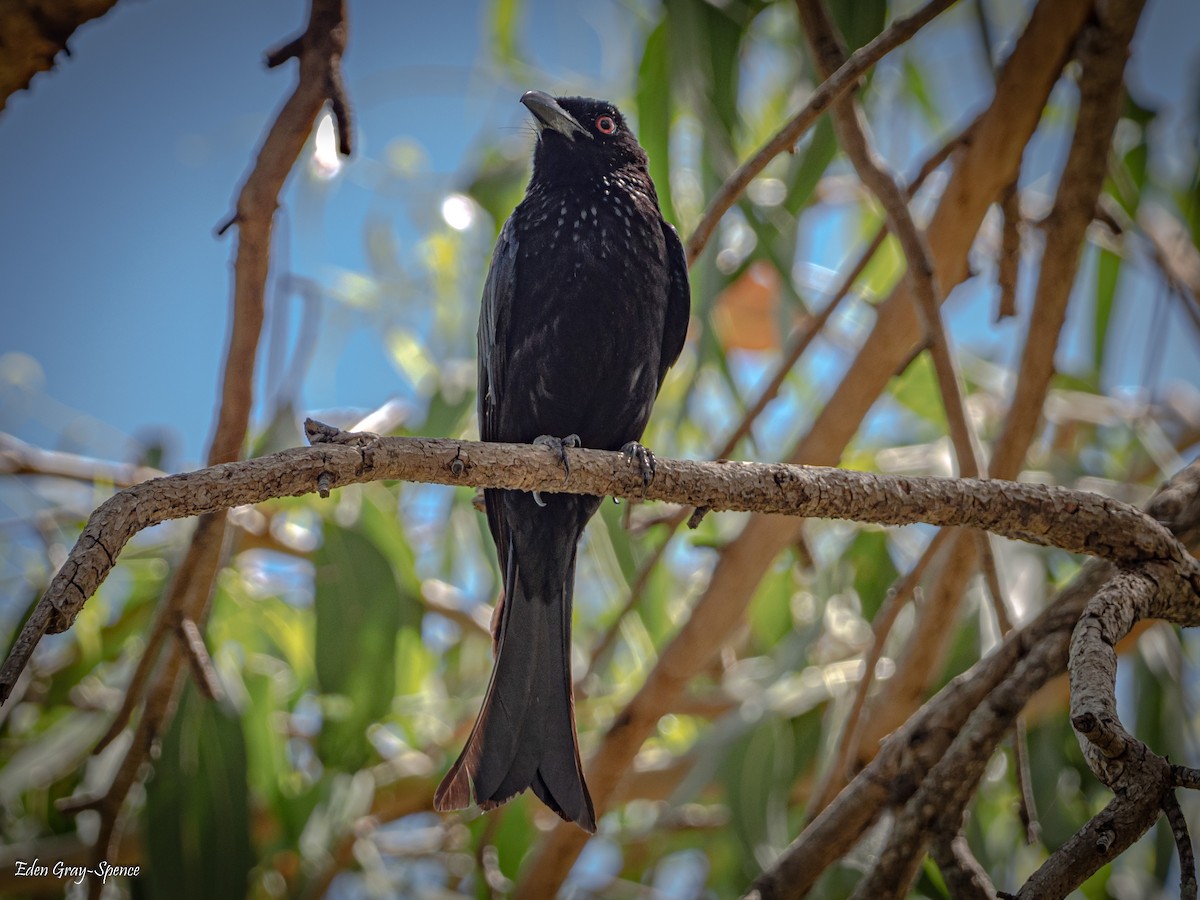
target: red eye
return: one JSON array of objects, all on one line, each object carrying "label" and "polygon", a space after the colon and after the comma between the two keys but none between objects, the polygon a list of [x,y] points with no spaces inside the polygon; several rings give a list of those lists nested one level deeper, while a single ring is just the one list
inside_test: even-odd
[{"label": "red eye", "polygon": [[598,117],[595,123],[595,127],[600,133],[608,135],[614,134],[617,129],[616,123],[612,117],[607,115],[603,115]]}]

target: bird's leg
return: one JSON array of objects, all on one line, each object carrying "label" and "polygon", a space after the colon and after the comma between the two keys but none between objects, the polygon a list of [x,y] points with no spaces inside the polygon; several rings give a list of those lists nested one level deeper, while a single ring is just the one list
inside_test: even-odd
[{"label": "bird's leg", "polygon": [[[566,448],[577,448],[581,446],[581,441],[577,434],[571,434],[561,438],[549,435],[541,435],[535,438],[532,443],[536,446],[546,447],[557,455],[564,468],[564,485],[570,480],[570,466],[566,452]],[[538,506],[544,507],[545,503],[537,490],[531,493]]]},{"label": "bird's leg", "polygon": [[654,479],[656,471],[656,458],[652,451],[635,440],[627,443],[620,449],[630,462],[636,462],[639,466],[644,488],[648,488]]}]

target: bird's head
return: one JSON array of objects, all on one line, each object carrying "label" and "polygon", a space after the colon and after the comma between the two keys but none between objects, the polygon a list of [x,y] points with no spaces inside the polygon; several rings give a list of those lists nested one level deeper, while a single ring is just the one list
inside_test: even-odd
[{"label": "bird's head", "polygon": [[533,115],[538,129],[538,140],[534,155],[534,182],[565,183],[584,181],[631,168],[646,172],[648,158],[619,111],[611,102],[581,97],[553,97],[541,91],[528,91],[520,100]]}]

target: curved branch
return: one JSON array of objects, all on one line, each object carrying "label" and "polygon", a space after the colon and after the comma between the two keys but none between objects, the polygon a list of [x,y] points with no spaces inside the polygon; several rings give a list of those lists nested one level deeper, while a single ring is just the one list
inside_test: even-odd
[{"label": "curved branch", "polygon": [[[950,683],[891,734],[857,777],[813,820],[778,859],[755,881],[753,888],[762,897],[803,896],[827,867],[850,850],[887,809],[906,802],[924,783],[933,767],[951,751],[951,743],[985,702],[994,713],[1004,711],[1003,700],[1036,688],[1066,670],[1069,639],[1089,599],[1108,582],[1114,571],[1111,565],[1092,559],[1035,619],[1010,634],[997,649]],[[1146,513],[1171,529],[1192,552],[1200,551],[1200,464],[1198,460],[1180,472],[1147,504]],[[1177,766],[1171,772],[1173,786],[1200,787],[1200,773]],[[971,756],[974,741],[963,740],[954,752]],[[1010,702],[1007,707],[1014,718],[1019,710]],[[988,699],[994,695],[1002,701],[999,705]]]},{"label": "curved branch", "polygon": [[1161,767],[1151,765],[1155,758],[1140,761],[1146,768],[1146,775],[1160,784],[1161,791],[1150,791],[1132,796],[1118,795],[1045,862],[1026,882],[1015,896],[1017,900],[1034,900],[1050,897],[1065,897],[1102,866],[1112,861],[1141,837],[1157,819],[1162,807],[1162,795],[1169,790],[1169,766]]},{"label": "curved branch", "polygon": [[1163,526],[1132,506],[1091,493],[1050,486],[1000,481],[893,476],[829,468],[741,462],[700,462],[659,458],[655,481],[645,489],[639,472],[620,452],[568,449],[571,474],[567,483],[556,457],[535,446],[440,439],[384,437],[356,446],[330,442],[151,480],[121,491],[97,508],[31,617],[0,674],[0,700],[6,697],[42,633],[65,631],[110,570],[122,548],[137,531],[171,519],[211,513],[247,504],[384,479],[467,486],[649,499],[702,507],[808,517],[833,517],[889,525],[923,523],[977,527],[1006,537],[1095,556],[1127,566],[1153,561],[1166,562],[1195,589],[1200,589],[1200,565]]}]

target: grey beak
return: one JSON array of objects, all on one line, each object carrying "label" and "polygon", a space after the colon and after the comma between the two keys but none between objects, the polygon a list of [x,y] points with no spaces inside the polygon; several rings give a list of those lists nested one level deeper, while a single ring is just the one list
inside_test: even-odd
[{"label": "grey beak", "polygon": [[589,139],[593,136],[548,94],[540,91],[528,91],[521,98],[521,102],[533,115],[537,121],[540,129],[552,129],[572,141],[579,134]]}]

